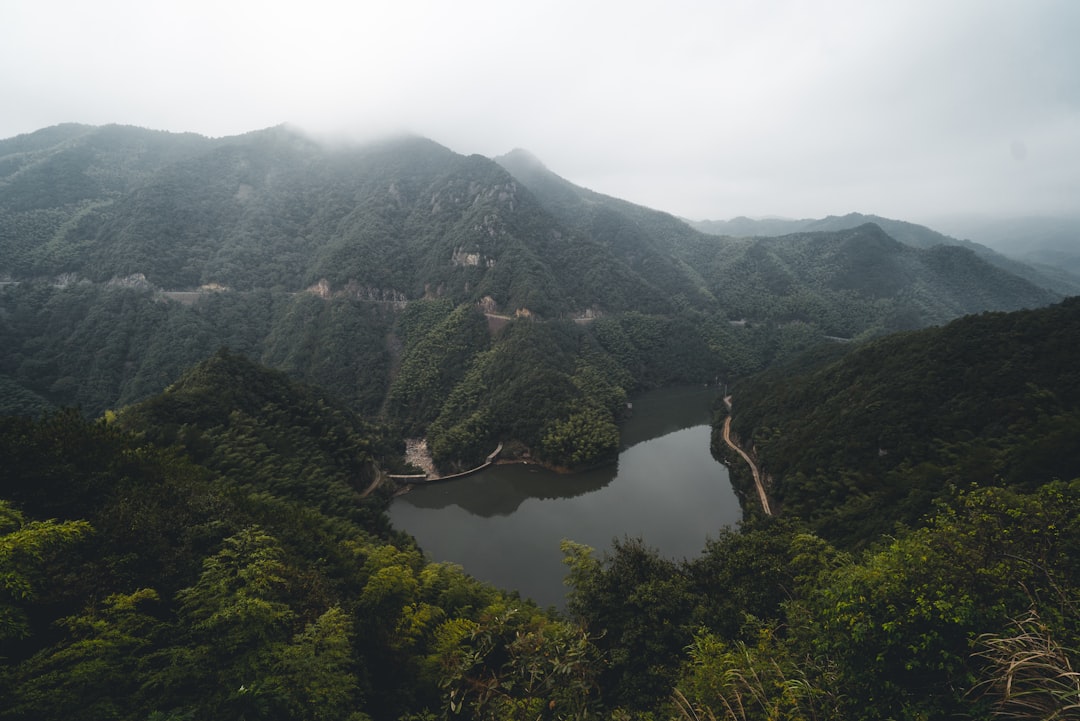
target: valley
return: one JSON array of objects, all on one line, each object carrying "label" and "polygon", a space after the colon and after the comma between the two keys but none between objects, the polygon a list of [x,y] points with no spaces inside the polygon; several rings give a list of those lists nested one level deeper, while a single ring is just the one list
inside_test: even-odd
[{"label": "valley", "polygon": [[[993,650],[1025,638],[1042,638],[1063,666],[1015,678],[1031,698],[1077,700],[1046,678],[1073,678],[1080,597],[1080,305],[1069,269],[1033,266],[911,223],[859,213],[816,220],[696,224],[571,184],[522,150],[492,159],[457,154],[429,139],[404,136],[372,144],[322,144],[285,126],[215,139],[118,126],[60,125],[0,143],[0,719],[103,718],[533,719],[731,718],[741,698],[761,701],[748,718],[989,718],[1009,704],[1010,663]],[[390,476],[455,475],[490,462],[493,448],[507,462],[395,498]]]}]

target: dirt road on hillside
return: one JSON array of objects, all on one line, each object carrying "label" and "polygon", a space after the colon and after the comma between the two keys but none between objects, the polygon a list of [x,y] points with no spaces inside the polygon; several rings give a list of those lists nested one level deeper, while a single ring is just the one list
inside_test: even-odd
[{"label": "dirt road on hillside", "polygon": [[[768,516],[772,515],[767,495],[764,488],[759,469],[749,455],[733,442],[730,435],[731,416],[730,413],[724,420],[723,431],[723,438],[726,444],[738,453],[749,465],[764,513]],[[731,405],[730,396],[724,399],[730,410]]]}]

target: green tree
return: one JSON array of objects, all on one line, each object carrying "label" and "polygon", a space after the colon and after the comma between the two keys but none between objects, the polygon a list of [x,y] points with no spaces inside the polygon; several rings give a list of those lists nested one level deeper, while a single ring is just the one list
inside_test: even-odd
[{"label": "green tree", "polygon": [[0,500],[0,641],[22,638],[30,634],[31,630],[26,613],[26,606],[34,600],[35,592],[51,558],[60,551],[88,535],[92,529],[87,521],[27,521],[23,514],[4,500]]},{"label": "green tree", "polygon": [[155,708],[160,699],[143,697],[142,684],[146,679],[148,659],[156,647],[165,642],[169,627],[154,616],[160,599],[153,589],[141,589],[131,594],[119,594],[108,597],[99,608],[92,608],[80,615],[61,619],[57,625],[64,630],[64,638],[58,643],[39,652],[14,669],[13,701],[10,708],[0,714],[6,718],[29,719],[56,718],[93,720],[131,718],[135,712]]},{"label": "green tree", "polygon": [[444,671],[442,682],[449,716],[496,721],[547,719],[588,719],[597,704],[597,674],[600,668],[600,654],[587,633],[565,622],[549,620],[542,615],[525,613],[520,609],[500,604],[485,609],[478,622],[456,626],[443,640],[456,639],[457,643],[448,645],[442,660]]},{"label": "green tree", "polygon": [[154,684],[162,687],[163,696],[191,700],[201,712],[220,716],[232,714],[257,718],[271,714],[277,701],[270,679],[278,647],[288,639],[296,615],[288,603],[290,570],[285,563],[283,550],[275,538],[257,526],[250,526],[224,540],[221,550],[204,560],[203,570],[195,585],[177,592],[179,619],[188,636],[165,652],[168,658]]},{"label": "green tree", "polygon": [[280,646],[275,652],[270,674],[265,682],[271,693],[281,699],[281,709],[289,718],[304,721],[336,721],[340,719],[359,720],[367,717],[353,712],[357,705],[357,678],[353,664],[348,615],[339,607],[335,606],[329,609],[295,635],[289,644]]},{"label": "green tree", "polygon": [[585,627],[605,654],[608,663],[600,677],[609,705],[644,711],[654,709],[669,696],[677,675],[683,649],[693,638],[692,619],[695,602],[688,577],[678,564],[660,557],[657,551],[647,547],[639,538],[614,541],[612,551],[601,561],[596,560],[588,547],[568,541],[562,543],[564,560],[570,567],[567,581],[571,588],[568,595],[568,608],[571,618]]}]

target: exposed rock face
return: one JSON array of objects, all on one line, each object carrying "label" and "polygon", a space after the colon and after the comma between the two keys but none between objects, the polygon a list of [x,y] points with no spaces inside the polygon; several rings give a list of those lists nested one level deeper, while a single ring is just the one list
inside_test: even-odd
[{"label": "exposed rock face", "polygon": [[603,316],[603,312],[594,308],[587,308],[579,313],[572,316],[573,320],[578,323],[587,323]]},{"label": "exposed rock face", "polygon": [[152,288],[151,284],[147,280],[143,273],[137,273],[122,277],[115,277],[106,282],[109,287],[121,287],[138,289],[143,290],[148,290]]},{"label": "exposed rock face", "polygon": [[455,250],[451,258],[451,264],[458,266],[479,266],[481,259],[481,253],[466,253],[460,248]]},{"label": "exposed rock face", "polygon": [[480,252],[465,252],[462,248],[457,248],[451,256],[451,263],[456,266],[464,266],[483,267],[490,268],[494,266],[496,262],[494,258],[485,258]]},{"label": "exposed rock face", "polygon": [[334,291],[327,279],[322,279],[304,291],[326,300],[337,298],[345,298],[372,302],[389,303],[402,308],[407,302],[407,298],[403,292],[393,289],[385,289],[362,285],[351,279],[342,289]]},{"label": "exposed rock face", "polygon": [[322,279],[305,290],[307,292],[328,301],[331,297],[331,291],[329,282],[325,279]]},{"label": "exposed rock face", "polygon": [[438,473],[436,469],[427,444],[426,438],[409,438],[405,440],[406,450],[405,457],[407,462],[412,465],[423,470],[429,478],[437,477]]}]

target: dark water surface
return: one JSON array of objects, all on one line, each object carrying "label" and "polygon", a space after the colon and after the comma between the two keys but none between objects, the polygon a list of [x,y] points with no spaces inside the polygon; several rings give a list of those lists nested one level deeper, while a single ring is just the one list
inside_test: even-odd
[{"label": "dark water surface", "polygon": [[395,526],[414,535],[431,559],[458,563],[471,575],[507,589],[514,589],[544,605],[564,606],[566,569],[558,546],[563,538],[593,546],[599,553],[609,548],[613,538],[639,537],[667,557],[679,559],[698,556],[708,538],[741,518],[741,510],[728,479],[727,471],[709,452],[711,405],[716,396],[715,389],[679,388],[651,392],[633,399],[633,415],[622,428],[622,447],[617,464],[577,474],[562,475],[527,465],[495,466],[468,478],[420,487],[394,501],[389,514]]}]

